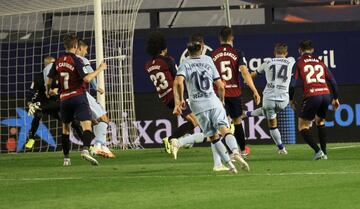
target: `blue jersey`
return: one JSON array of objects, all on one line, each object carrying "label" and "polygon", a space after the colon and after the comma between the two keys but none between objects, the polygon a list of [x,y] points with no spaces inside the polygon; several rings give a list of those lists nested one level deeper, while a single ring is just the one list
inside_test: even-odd
[{"label": "blue jersey", "polygon": [[213,82],[220,78],[219,74],[210,56],[202,55],[197,58],[186,58],[181,64],[177,73],[177,76],[183,76],[185,79],[186,86],[189,96],[189,104],[192,111],[195,114],[223,106],[220,100],[216,95],[213,88]]},{"label": "blue jersey", "polygon": [[[77,57],[78,57],[83,61],[84,67],[83,69],[86,74],[88,74],[94,72],[93,68],[91,67],[90,62],[87,58],[77,55]],[[96,78],[95,78],[90,81],[90,83],[91,87],[96,90],[97,89],[97,85]]]}]

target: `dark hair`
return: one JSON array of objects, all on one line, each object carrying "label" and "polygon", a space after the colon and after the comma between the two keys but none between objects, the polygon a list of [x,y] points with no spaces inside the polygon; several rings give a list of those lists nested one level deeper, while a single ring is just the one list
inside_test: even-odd
[{"label": "dark hair", "polygon": [[230,41],[229,40],[232,35],[233,37],[232,31],[233,30],[229,27],[226,26],[222,28],[219,35],[220,36],[220,40],[224,42]]},{"label": "dark hair", "polygon": [[278,42],[275,46],[274,50],[276,54],[286,54],[288,52],[288,48],[287,44],[280,42],[279,44]]},{"label": "dark hair", "polygon": [[305,51],[314,49],[314,47],[312,45],[312,41],[310,40],[304,40],[302,41],[301,41],[299,45],[299,49],[302,51]]},{"label": "dark hair", "polygon": [[166,49],[167,47],[166,41],[164,37],[161,33],[157,32],[152,32],[150,35],[148,41],[147,39],[147,43],[146,52],[151,56],[156,56],[160,54],[162,50]]},{"label": "dark hair", "polygon": [[78,40],[76,36],[72,34],[65,34],[63,39],[64,43],[65,50],[66,49],[68,49],[77,48],[78,42]]},{"label": "dark hair", "polygon": [[88,45],[84,40],[80,39],[79,41],[78,39],[78,46],[81,47],[88,47]]},{"label": "dark hair", "polygon": [[192,34],[189,38],[189,42],[197,42],[204,43],[204,38],[203,34],[199,33],[195,33],[197,34]]}]

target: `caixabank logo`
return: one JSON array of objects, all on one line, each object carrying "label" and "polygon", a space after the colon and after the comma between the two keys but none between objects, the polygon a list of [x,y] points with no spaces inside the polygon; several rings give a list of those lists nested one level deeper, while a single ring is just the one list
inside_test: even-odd
[{"label": "caixabank logo", "polygon": [[[16,127],[19,129],[17,138],[16,151],[18,152],[22,150],[23,150],[24,145],[28,136],[30,130],[33,117],[28,115],[28,113],[22,108],[16,108],[16,112],[18,117],[5,119],[1,121],[1,125],[3,125],[11,127]],[[39,126],[36,132],[36,136],[43,140],[51,146],[55,148],[56,148],[56,144],[54,139],[52,135],[46,126],[41,122],[40,122]]]}]

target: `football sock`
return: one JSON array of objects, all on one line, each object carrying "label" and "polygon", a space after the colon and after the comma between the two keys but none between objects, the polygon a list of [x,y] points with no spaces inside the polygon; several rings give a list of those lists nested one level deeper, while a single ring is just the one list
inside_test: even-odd
[{"label": "football sock", "polygon": [[204,141],[204,137],[203,133],[195,133],[193,134],[179,138],[178,137],[178,141],[181,148],[184,145],[189,144],[202,143]]},{"label": "football sock", "polygon": [[232,134],[229,133],[225,135],[224,138],[226,143],[230,150],[234,153],[239,153],[239,150],[238,145],[236,139]]},{"label": "football sock", "polygon": [[91,142],[95,137],[95,136],[92,131],[88,130],[85,130],[83,133],[82,142],[83,140],[83,149],[88,149],[90,146]]},{"label": "football sock", "polygon": [[100,122],[96,125],[93,127],[95,136],[96,143],[100,143],[101,145],[105,145],[106,141],[106,139],[108,124],[105,122],[102,121]]},{"label": "football sock", "polygon": [[64,156],[64,158],[69,158],[70,144],[69,135],[65,134],[62,134],[62,148]]},{"label": "football sock", "polygon": [[216,149],[214,144],[212,143],[211,142],[211,147],[214,163],[214,167],[220,167],[222,165],[221,158]]},{"label": "football sock", "polygon": [[230,162],[230,157],[228,153],[226,148],[220,139],[216,139],[218,140],[215,140],[211,142],[214,146],[217,152],[220,156],[222,160],[226,163]]},{"label": "football sock", "polygon": [[186,134],[186,133],[190,133],[195,128],[193,124],[190,122],[186,122],[176,129],[175,130],[171,136],[169,138],[170,142],[172,138],[178,138]]},{"label": "football sock", "polygon": [[245,150],[245,146],[246,144],[244,131],[242,125],[243,124],[236,124],[235,126],[235,130],[234,134],[238,144],[239,144],[240,150],[243,151]]},{"label": "football sock", "polygon": [[316,154],[320,149],[316,143],[315,142],[309,129],[304,129],[300,131],[300,133],[302,136],[304,140],[315,152]]},{"label": "football sock", "polygon": [[78,138],[82,139],[83,131],[81,125],[79,121],[76,120],[72,122],[71,125],[71,126],[75,131],[78,137]]},{"label": "football sock", "polygon": [[326,129],[325,125],[319,125],[321,126],[317,126],[318,131],[318,135],[321,149],[324,153],[325,154],[327,154],[326,146],[327,140],[327,136]]},{"label": "football sock", "polygon": [[41,117],[42,119],[42,115],[43,114],[39,113],[36,112],[32,121],[31,125],[31,129],[29,134],[29,138],[33,139],[36,133],[40,123]]},{"label": "football sock", "polygon": [[258,108],[250,112],[251,116],[264,116],[264,113],[263,108]]},{"label": "football sock", "polygon": [[282,143],[281,136],[279,129],[276,127],[272,128],[270,128],[270,134],[273,140],[278,147],[279,149],[283,149],[284,147]]}]

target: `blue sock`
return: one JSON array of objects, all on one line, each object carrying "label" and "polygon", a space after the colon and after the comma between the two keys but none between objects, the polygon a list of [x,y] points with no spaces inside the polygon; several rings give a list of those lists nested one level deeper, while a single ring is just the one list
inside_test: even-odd
[{"label": "blue sock", "polygon": [[224,145],[221,141],[222,140],[218,139],[213,141],[212,142],[212,143],[223,161],[227,163],[230,162],[230,157],[225,146]]},{"label": "blue sock", "polygon": [[214,167],[220,167],[222,165],[221,158],[216,149],[214,144],[212,143],[211,142],[211,147],[214,163]]},{"label": "blue sock", "polygon": [[105,145],[106,141],[107,130],[108,124],[104,122],[99,122],[98,124],[93,127],[94,131],[96,143],[100,143],[101,145]]},{"label": "blue sock", "polygon": [[233,153],[239,153],[239,148],[235,137],[233,136],[235,135],[233,135],[229,133],[230,134],[226,134],[224,138],[225,140],[225,142],[226,144]]}]

